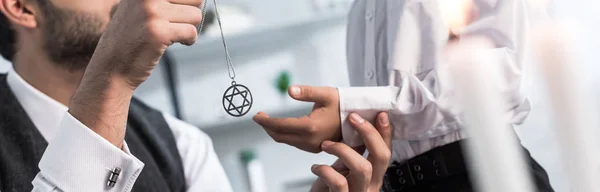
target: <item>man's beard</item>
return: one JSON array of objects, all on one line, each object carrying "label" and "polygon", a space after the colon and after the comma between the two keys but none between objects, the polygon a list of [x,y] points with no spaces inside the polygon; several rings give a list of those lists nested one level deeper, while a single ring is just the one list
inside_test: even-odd
[{"label": "man's beard", "polygon": [[[43,31],[44,45],[45,50],[50,60],[64,69],[71,71],[75,71],[85,69],[90,61],[102,34],[103,21],[100,16],[88,13],[79,12],[71,10],[58,8],[50,1],[43,0],[37,2],[41,2],[40,7],[43,12],[44,20],[42,24]],[[115,6],[112,13],[114,14]]]}]

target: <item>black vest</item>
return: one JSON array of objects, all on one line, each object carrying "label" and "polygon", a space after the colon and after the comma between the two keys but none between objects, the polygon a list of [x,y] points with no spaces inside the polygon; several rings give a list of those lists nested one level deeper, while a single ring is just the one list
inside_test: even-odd
[{"label": "black vest", "polygon": [[[134,185],[133,192],[140,192],[157,191],[164,192],[171,191],[176,192],[185,191],[185,181],[181,158],[178,152],[174,137],[161,112],[154,110],[135,98],[131,102],[125,139],[132,154],[146,164]],[[5,74],[0,74],[0,192],[14,192],[31,191],[33,187],[31,183],[39,171],[38,164],[48,144],[39,132],[12,92],[8,87]]]}]

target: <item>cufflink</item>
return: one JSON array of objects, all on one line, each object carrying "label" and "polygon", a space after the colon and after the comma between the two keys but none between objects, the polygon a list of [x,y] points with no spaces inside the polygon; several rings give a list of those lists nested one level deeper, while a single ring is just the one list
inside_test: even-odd
[{"label": "cufflink", "polygon": [[107,185],[107,186],[112,187],[114,187],[116,183],[121,172],[121,169],[117,167],[112,171],[111,170],[108,178]]}]

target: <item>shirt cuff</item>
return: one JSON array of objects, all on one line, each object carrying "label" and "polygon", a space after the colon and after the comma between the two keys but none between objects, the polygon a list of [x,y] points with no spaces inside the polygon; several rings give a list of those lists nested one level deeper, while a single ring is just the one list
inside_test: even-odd
[{"label": "shirt cuff", "polygon": [[358,114],[366,120],[370,122],[374,125],[375,120],[378,113],[391,110],[393,107],[395,99],[394,94],[391,94],[391,87],[349,87],[347,88],[338,88],[340,107],[340,118],[343,142],[352,147],[355,147],[363,144],[362,140],[352,126],[348,119],[349,114],[353,112]]},{"label": "shirt cuff", "polygon": [[[144,164],[130,153],[126,143],[124,143],[123,150],[118,148],[94,132],[67,112],[60,125],[60,130],[53,140],[51,140],[42,158],[39,163],[40,173],[50,182],[63,191],[131,191],[132,187],[143,168]],[[106,185],[110,174],[116,168],[120,168],[121,172],[113,188]]]}]

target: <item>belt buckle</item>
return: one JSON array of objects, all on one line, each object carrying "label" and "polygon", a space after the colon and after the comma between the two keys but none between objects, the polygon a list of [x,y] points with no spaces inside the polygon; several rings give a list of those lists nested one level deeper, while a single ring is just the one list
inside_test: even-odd
[{"label": "belt buckle", "polygon": [[396,192],[422,185],[435,180],[447,177],[448,173],[445,166],[444,158],[439,153],[433,152],[431,153],[413,158],[406,161],[401,164],[397,162],[393,162],[386,172],[385,178],[384,187],[388,188],[392,192]]},{"label": "belt buckle", "polygon": [[416,186],[416,184],[414,180],[411,172],[409,168],[409,164],[407,163],[400,164],[396,162],[394,162],[387,170],[385,176],[385,183],[390,192],[396,192],[404,190],[402,189],[410,188]]}]

